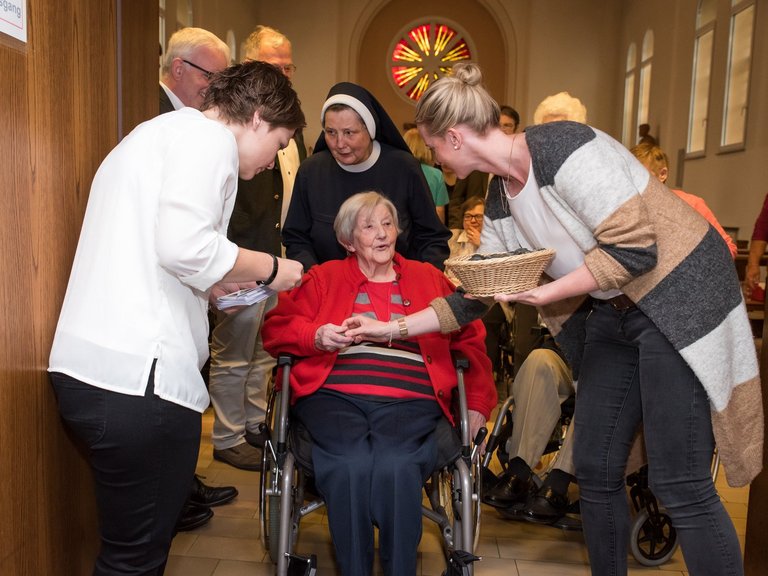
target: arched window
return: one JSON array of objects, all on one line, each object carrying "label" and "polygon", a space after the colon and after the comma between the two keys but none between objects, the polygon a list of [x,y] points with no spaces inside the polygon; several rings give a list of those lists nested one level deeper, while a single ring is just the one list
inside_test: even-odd
[{"label": "arched window", "polygon": [[634,132],[632,121],[634,106],[634,98],[637,58],[637,49],[635,43],[631,43],[627,51],[626,70],[625,76],[623,117],[622,134],[622,140],[625,146],[630,147],[634,144],[633,140]]},{"label": "arched window", "polygon": [[652,62],[654,47],[654,35],[652,30],[647,30],[643,39],[639,78],[638,110],[637,111],[637,125],[648,123],[649,119],[649,107],[651,80]]},{"label": "arched window", "polygon": [[732,147],[741,148],[744,143],[747,117],[752,48],[754,32],[754,25],[755,5],[754,0],[741,1],[731,0],[728,64],[723,123],[720,143],[722,147]]},{"label": "arched window", "polygon": [[687,153],[703,153],[706,145],[706,131],[708,119],[708,111],[716,12],[716,0],[699,0],[697,15],[690,107],[687,146]]},{"label": "arched window", "polygon": [[454,63],[464,60],[470,60],[475,53],[471,40],[468,35],[458,24],[443,19],[439,20],[432,19],[409,24],[397,34],[390,45],[388,66],[391,85],[402,97],[412,103],[416,102],[432,82],[449,73]]}]

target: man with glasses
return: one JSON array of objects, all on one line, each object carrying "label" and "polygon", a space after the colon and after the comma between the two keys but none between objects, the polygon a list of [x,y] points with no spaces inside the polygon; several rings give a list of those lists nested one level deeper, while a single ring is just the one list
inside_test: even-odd
[{"label": "man with glasses", "polygon": [[[263,349],[260,331],[265,313],[276,305],[276,295],[266,301],[252,305],[234,314],[218,313],[211,340],[211,357],[209,391],[215,414],[212,436],[214,459],[244,470],[261,471],[264,437],[260,428],[265,419],[267,382],[276,361]],[[228,238],[241,247],[277,254],[281,253],[281,229],[288,207],[297,169],[306,152],[301,131],[297,131],[287,147],[278,152],[273,168],[263,171],[250,181],[238,179],[238,192],[228,230]],[[292,60],[291,42],[278,30],[265,26],[257,26],[245,42],[243,50],[243,61],[256,60],[275,65],[290,80],[297,69]]]},{"label": "man with glasses", "polygon": [[209,31],[200,28],[188,27],[175,32],[170,38],[162,71],[162,79],[160,83],[160,114],[186,107],[192,107],[198,109],[201,105],[212,74],[226,68],[230,62],[230,49],[225,43]]},{"label": "man with glasses", "polygon": [[[205,91],[209,85],[212,74],[226,68],[230,59],[229,47],[215,35],[205,29],[190,27],[175,32],[170,38],[163,68],[163,79],[160,83],[160,114],[188,107],[199,109],[202,104]],[[201,526],[208,522],[214,514],[210,507],[228,503],[236,497],[238,492],[234,486],[214,487],[204,484],[196,474],[193,479],[190,495],[184,507],[176,527],[177,531],[188,531]]]}]

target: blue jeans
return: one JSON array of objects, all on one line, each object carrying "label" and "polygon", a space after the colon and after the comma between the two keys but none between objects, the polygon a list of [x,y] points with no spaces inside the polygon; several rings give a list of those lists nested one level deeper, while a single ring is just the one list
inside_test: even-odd
[{"label": "blue jeans", "polygon": [[93,474],[98,511],[101,546],[93,572],[93,576],[162,576],[178,518],[189,494],[198,454],[201,430],[201,415],[195,411],[161,399],[154,394],[154,369],[144,396],[133,396],[97,388],[61,373],[50,374],[62,418],[80,442],[84,444]]},{"label": "blue jeans", "polygon": [[578,416],[575,420],[574,459],[580,491],[582,520],[593,574],[603,576],[626,575],[630,519],[625,483],[626,462],[637,428],[643,424],[651,490],[667,510],[677,532],[689,573],[693,576],[730,576],[744,574],[739,544],[733,525],[718,496],[711,475],[711,464],[714,446],[709,403],[704,389],[688,365],[646,315],[635,307],[624,311],[615,310],[610,304],[596,302],[587,321],[585,351],[577,388]]}]

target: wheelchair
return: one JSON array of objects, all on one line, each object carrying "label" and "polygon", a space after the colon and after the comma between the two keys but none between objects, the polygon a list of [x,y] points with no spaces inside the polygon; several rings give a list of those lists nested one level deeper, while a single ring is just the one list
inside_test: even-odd
[{"label": "wheelchair", "polygon": [[[276,568],[276,576],[288,576],[292,558],[298,558],[294,551],[301,519],[326,505],[322,498],[314,493],[311,456],[311,439],[307,430],[296,421],[289,420],[290,402],[289,373],[294,359],[288,355],[278,355],[277,366],[282,369],[281,386],[271,385],[268,396],[265,430],[267,438],[264,448],[260,484],[260,517],[262,542]],[[468,412],[464,390],[464,373],[468,368],[468,361],[462,357],[454,361],[458,379],[458,431],[443,417],[435,432],[438,436],[438,466],[424,485],[429,506],[422,505],[423,515],[437,525],[442,537],[443,550],[449,570],[457,565],[466,566],[448,574],[472,575],[474,557],[480,530],[480,461],[478,447],[487,432],[483,428],[474,441],[469,437]]]}]

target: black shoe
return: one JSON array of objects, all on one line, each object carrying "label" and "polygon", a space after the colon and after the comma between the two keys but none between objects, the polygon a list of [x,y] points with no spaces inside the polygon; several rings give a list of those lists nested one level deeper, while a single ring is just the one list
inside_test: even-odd
[{"label": "black shoe", "polygon": [[496,508],[508,508],[518,503],[526,501],[530,492],[534,489],[535,485],[531,475],[523,478],[513,473],[506,473],[501,479],[499,483],[490,490],[483,498],[484,502]]},{"label": "black shoe", "polygon": [[555,491],[549,486],[545,484],[540,489],[530,500],[525,507],[524,514],[525,519],[535,523],[550,524],[556,521],[562,517],[568,512],[569,505],[568,496]]},{"label": "black shoe", "polygon": [[215,487],[209,486],[203,483],[198,475],[194,475],[191,491],[189,498],[189,503],[195,505],[203,507],[212,507],[225,504],[233,500],[238,494],[238,490],[233,486]]},{"label": "black shoe", "polygon": [[184,506],[182,513],[177,523],[176,528],[177,532],[190,531],[206,524],[214,515],[213,511],[208,506],[198,506],[187,502]]}]

